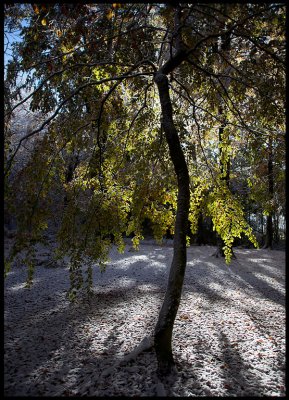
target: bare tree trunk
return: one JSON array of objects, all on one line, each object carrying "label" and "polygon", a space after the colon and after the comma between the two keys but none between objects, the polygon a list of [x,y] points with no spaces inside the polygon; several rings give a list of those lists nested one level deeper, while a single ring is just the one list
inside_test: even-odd
[{"label": "bare tree trunk", "polygon": [[268,215],[267,217],[266,224],[266,232],[265,243],[263,248],[265,249],[267,248],[272,249],[273,239],[273,230],[272,215]]},{"label": "bare tree trunk", "polygon": [[204,214],[200,213],[198,219],[198,229],[197,231],[196,244],[199,246],[208,244],[206,242],[204,230],[204,224],[203,215]]},{"label": "bare tree trunk", "polygon": [[274,219],[273,228],[273,241],[277,244],[278,244],[280,240],[279,231],[279,216],[276,212],[274,215],[273,221]]},{"label": "bare tree trunk", "polygon": [[189,176],[187,166],[176,129],[172,117],[172,107],[169,92],[168,79],[166,75],[161,73],[157,73],[154,78],[158,88],[162,112],[162,122],[171,157],[177,177],[178,187],[177,209],[175,226],[174,241],[174,253],[170,271],[168,284],[164,300],[155,329],[154,339],[154,343],[158,364],[158,372],[159,376],[167,375],[173,372],[175,364],[172,353],[172,333],[175,319],[180,301],[187,259],[186,250],[186,236],[188,224],[188,220],[190,199]]}]

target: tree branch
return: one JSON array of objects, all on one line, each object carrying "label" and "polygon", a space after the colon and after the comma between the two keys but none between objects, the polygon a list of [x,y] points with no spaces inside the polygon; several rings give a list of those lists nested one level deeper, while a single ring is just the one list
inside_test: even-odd
[{"label": "tree branch", "polygon": [[34,130],[28,134],[21,138],[14,152],[10,158],[7,163],[7,167],[4,173],[4,177],[7,175],[12,165],[13,160],[15,157],[23,141],[34,135],[39,132],[47,125],[56,117],[63,106],[76,95],[80,92],[85,88],[89,86],[98,85],[103,83],[112,81],[117,80],[121,80],[138,76],[153,75],[153,72],[140,72],[142,73],[128,74],[123,74],[123,75],[110,78],[106,78],[96,81],[92,81],[85,84],[79,87],[75,90],[67,97],[63,100],[50,117],[44,121],[40,127]]}]

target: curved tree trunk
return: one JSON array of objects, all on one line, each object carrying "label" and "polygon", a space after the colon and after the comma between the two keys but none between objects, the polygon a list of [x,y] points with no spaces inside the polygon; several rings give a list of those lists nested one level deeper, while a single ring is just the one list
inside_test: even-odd
[{"label": "curved tree trunk", "polygon": [[177,209],[174,236],[174,252],[169,277],[167,289],[164,300],[155,329],[154,340],[154,345],[158,362],[158,372],[159,376],[168,375],[174,370],[174,361],[172,353],[172,334],[174,322],[176,316],[180,301],[187,259],[186,252],[186,236],[188,224],[188,220],[190,199],[189,176],[187,166],[176,129],[172,117],[172,107],[169,94],[168,79],[166,75],[160,72],[155,74],[155,82],[158,88],[162,112],[162,122],[171,157],[177,177],[178,187]]}]

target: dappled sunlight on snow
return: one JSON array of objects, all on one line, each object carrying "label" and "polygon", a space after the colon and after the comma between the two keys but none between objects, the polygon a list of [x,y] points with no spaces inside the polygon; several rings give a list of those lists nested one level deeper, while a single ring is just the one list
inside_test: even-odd
[{"label": "dappled sunlight on snow", "polygon": [[261,263],[268,262],[268,260],[264,258],[247,258],[247,262],[248,261],[256,263],[260,263],[259,264]]},{"label": "dappled sunlight on snow", "polygon": [[[113,266],[115,265],[120,267],[122,269],[130,269],[132,265],[138,263],[142,262],[143,265],[152,269],[157,268],[167,268],[167,267],[166,263],[164,263],[154,260],[153,262],[151,258],[151,253],[146,254],[148,255],[133,255],[129,257],[124,258],[118,261],[113,261]],[[165,257],[162,258],[165,259]]]},{"label": "dappled sunlight on snow", "polygon": [[[42,387],[53,396],[73,395],[76,387],[80,394],[90,389],[96,393],[101,386],[104,394],[111,381],[120,382],[134,376],[135,371],[142,377],[151,379],[156,366],[156,360],[153,352],[145,352],[129,365],[120,367],[118,363],[138,345],[144,337],[152,335],[164,297],[173,253],[172,248],[143,245],[138,252],[125,251],[122,255],[114,249],[103,273],[97,264],[93,270],[93,288],[89,300],[85,295],[74,303],[70,303],[65,296],[69,285],[69,272],[66,268],[37,268],[33,286],[23,291],[28,271],[15,269],[5,282],[5,335],[6,369],[20,394],[23,387],[27,393],[41,393]],[[252,382],[256,385],[255,393],[263,393],[268,382],[269,388],[283,385],[282,370],[284,363],[284,317],[285,295],[283,253],[275,260],[265,252],[240,252],[236,250],[237,259],[227,266],[223,259],[212,257],[214,250],[212,246],[188,248],[188,260],[180,306],[176,317],[173,335],[174,353],[178,361],[178,366],[202,389],[207,381],[221,394],[233,375],[239,380],[237,386]],[[6,386],[15,391],[7,380]]]},{"label": "dappled sunlight on snow", "polygon": [[[25,282],[21,282],[23,283],[20,283],[10,287],[9,288],[8,290],[14,291],[18,291],[24,289],[28,290],[31,289],[26,286],[28,284]],[[35,285],[41,280],[39,279],[34,279],[33,281],[33,285],[34,283]]]}]

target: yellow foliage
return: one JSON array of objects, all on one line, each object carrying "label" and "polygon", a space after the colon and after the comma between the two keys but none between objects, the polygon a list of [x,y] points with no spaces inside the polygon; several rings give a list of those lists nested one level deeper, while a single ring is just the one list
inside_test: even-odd
[{"label": "yellow foliage", "polygon": [[230,263],[232,255],[232,247],[235,238],[241,238],[242,233],[246,236],[256,248],[258,248],[258,244],[251,227],[249,226],[244,217],[244,213],[242,207],[226,186],[221,186],[216,188],[210,193],[207,208],[207,215],[211,215],[214,226],[213,228],[220,236],[223,240],[225,245],[223,248],[225,255],[225,260],[227,264]]},{"label": "yellow foliage", "polygon": [[37,5],[35,4],[32,5],[34,11],[37,15],[41,12],[40,11]]},{"label": "yellow foliage", "polygon": [[114,14],[115,13],[111,10],[107,10],[109,11],[106,13],[106,17],[109,21],[110,20],[113,18]]}]

